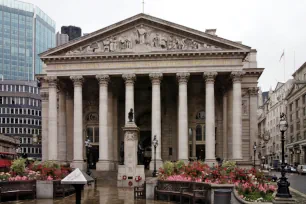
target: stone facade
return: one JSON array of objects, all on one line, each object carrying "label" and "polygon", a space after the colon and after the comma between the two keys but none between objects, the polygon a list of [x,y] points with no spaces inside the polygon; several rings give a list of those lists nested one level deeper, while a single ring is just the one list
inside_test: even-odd
[{"label": "stone facade", "polygon": [[287,102],[287,106],[286,108],[288,124],[288,129],[286,133],[286,147],[288,158],[288,163],[295,165],[302,164],[306,164],[306,90],[305,86],[306,82],[306,62],[292,75],[294,77],[293,81],[293,85],[292,85],[290,90],[286,97]]},{"label": "stone facade", "polygon": [[[128,124],[130,108],[134,110],[134,120],[140,132],[140,143],[154,154],[154,147],[150,148],[154,134],[159,142],[156,151],[156,158],[159,167],[166,160],[187,160],[194,156],[211,164],[216,163],[217,157],[249,164],[253,157],[250,150],[257,137],[256,111],[257,107],[257,81],[263,70],[262,68],[257,68],[256,51],[247,46],[218,37],[212,33],[205,33],[143,14],[140,14],[107,27],[45,52],[40,55],[45,64],[44,74],[37,77],[42,81],[42,94],[48,94],[49,98],[43,103],[43,137],[48,143],[48,151],[43,151],[45,160],[58,160],[62,157],[74,167],[84,168],[85,151],[84,146],[85,137],[89,137],[96,152],[90,160],[95,162],[98,170],[107,171],[116,169],[121,157],[120,153],[121,145],[124,140],[124,127]],[[55,83],[66,88],[57,93]],[[64,95],[67,103],[62,103]],[[64,121],[59,126],[56,121]],[[62,105],[56,107],[57,101]],[[47,148],[47,143],[42,144]]]}]

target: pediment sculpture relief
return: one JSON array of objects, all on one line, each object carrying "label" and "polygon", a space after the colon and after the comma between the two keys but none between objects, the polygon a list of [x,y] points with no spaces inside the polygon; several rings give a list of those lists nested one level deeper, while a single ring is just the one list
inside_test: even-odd
[{"label": "pediment sculpture relief", "polygon": [[156,29],[141,25],[130,30],[122,33],[118,35],[112,36],[78,48],[74,50],[67,52],[66,55],[81,54],[103,53],[116,52],[146,52],[163,51],[170,50],[168,51],[197,50],[221,50],[221,48],[215,46],[207,43],[203,43],[189,38],[185,38],[173,35]]}]

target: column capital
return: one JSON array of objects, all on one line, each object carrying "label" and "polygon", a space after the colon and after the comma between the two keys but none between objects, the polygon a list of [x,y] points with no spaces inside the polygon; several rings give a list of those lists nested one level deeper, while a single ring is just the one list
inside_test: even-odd
[{"label": "column capital", "polygon": [[83,76],[70,76],[70,78],[73,82],[74,86],[82,86],[82,85],[84,81],[84,80]]},{"label": "column capital", "polygon": [[136,75],[134,74],[123,74],[122,76],[125,81],[125,84],[134,84],[136,80]]},{"label": "column capital", "polygon": [[110,81],[110,79],[109,75],[104,74],[102,75],[96,75],[96,77],[98,81],[100,86],[107,86]]},{"label": "column capital", "polygon": [[252,88],[248,88],[248,92],[250,96],[257,96],[258,94],[259,88],[257,87],[250,87]]},{"label": "column capital", "polygon": [[152,82],[152,84],[158,84],[156,85],[160,84],[161,81],[163,77],[163,74],[161,73],[153,73],[149,74],[149,76]]},{"label": "column capital", "polygon": [[180,73],[177,73],[176,75],[177,79],[180,84],[183,83],[187,83],[189,79],[190,75],[190,73],[184,72]]},{"label": "column capital", "polygon": [[216,77],[218,73],[216,72],[204,72],[203,74],[204,80],[205,78],[206,83],[214,83]]},{"label": "column capital", "polygon": [[231,72],[231,76],[233,83],[237,82],[241,82],[242,78],[242,76],[246,73],[243,71],[233,71],[235,72]]},{"label": "column capital", "polygon": [[45,92],[41,92],[40,94],[41,96],[41,100],[44,102],[47,102],[49,99],[49,92],[43,91]]},{"label": "column capital", "polygon": [[57,86],[57,84],[58,80],[56,76],[47,76],[46,79],[50,88],[56,88]]}]

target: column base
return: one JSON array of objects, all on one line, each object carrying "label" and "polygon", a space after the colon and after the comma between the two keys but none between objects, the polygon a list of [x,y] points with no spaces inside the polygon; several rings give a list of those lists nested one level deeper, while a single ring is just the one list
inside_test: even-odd
[{"label": "column base", "polygon": [[75,160],[71,162],[70,167],[75,169],[78,168],[83,171],[87,170],[86,169],[86,163],[84,161],[80,160]]},{"label": "column base", "polygon": [[[163,161],[161,160],[156,160],[156,169],[157,173],[160,167],[161,168],[163,165]],[[149,167],[149,169],[153,171],[154,169],[154,160],[151,160]]]},{"label": "column base", "polygon": [[96,164],[96,170],[99,171],[113,171],[115,168],[114,162],[110,161],[106,161],[102,160],[103,161],[98,161]]},{"label": "column base", "polygon": [[205,164],[206,164],[211,167],[213,167],[217,165],[218,164],[216,160],[217,159],[205,159]]}]

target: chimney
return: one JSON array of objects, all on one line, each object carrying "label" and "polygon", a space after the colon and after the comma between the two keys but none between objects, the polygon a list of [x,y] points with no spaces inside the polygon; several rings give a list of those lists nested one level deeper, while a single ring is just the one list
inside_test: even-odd
[{"label": "chimney", "polygon": [[216,29],[207,29],[206,28],[205,33],[212,35],[216,35]]}]

